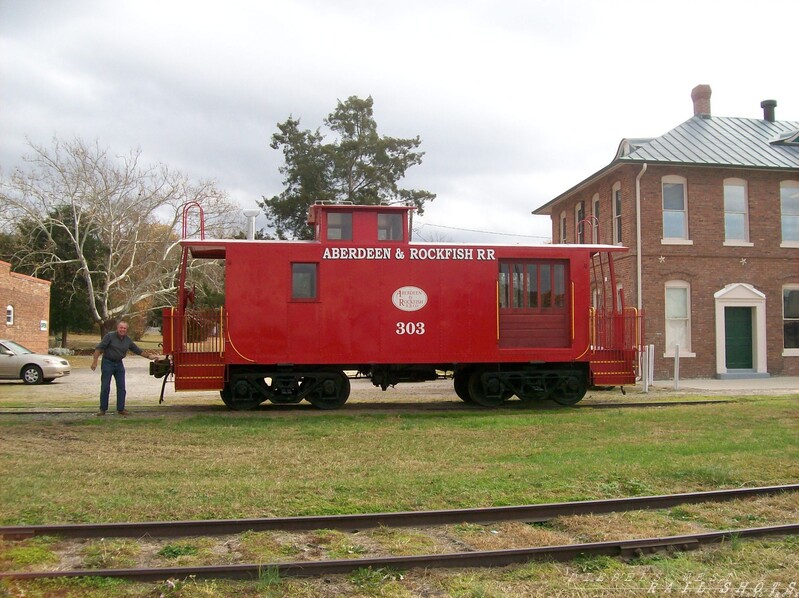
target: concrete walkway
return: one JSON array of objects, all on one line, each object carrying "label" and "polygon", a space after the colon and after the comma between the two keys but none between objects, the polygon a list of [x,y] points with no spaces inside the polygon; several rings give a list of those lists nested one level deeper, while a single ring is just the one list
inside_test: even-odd
[{"label": "concrete walkway", "polygon": [[[756,379],[680,379],[679,384],[679,390],[685,390],[696,389],[696,390],[750,392],[765,391],[782,391],[799,393],[799,377],[779,377],[775,377]],[[653,384],[654,388],[672,390],[674,386],[674,380],[656,380]]]}]

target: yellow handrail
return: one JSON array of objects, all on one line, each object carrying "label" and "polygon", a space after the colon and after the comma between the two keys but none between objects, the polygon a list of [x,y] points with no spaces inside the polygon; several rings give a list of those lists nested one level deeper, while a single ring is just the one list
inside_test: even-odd
[{"label": "yellow handrail", "polygon": [[500,339],[500,295],[499,280],[496,283],[496,340],[499,341]]},{"label": "yellow handrail", "polygon": [[222,306],[219,308],[220,312],[219,327],[220,325],[219,333],[220,345],[219,349],[219,353],[220,357],[224,357],[225,339],[224,332],[225,334],[224,323],[224,307]]}]

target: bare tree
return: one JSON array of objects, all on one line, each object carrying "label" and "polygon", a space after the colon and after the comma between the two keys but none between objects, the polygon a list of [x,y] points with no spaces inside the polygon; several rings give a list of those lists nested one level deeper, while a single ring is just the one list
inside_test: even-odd
[{"label": "bare tree", "polygon": [[[191,182],[186,175],[170,170],[166,165],[145,166],[141,164],[141,150],[132,150],[125,155],[115,156],[95,143],[88,144],[79,139],[64,141],[55,138],[50,149],[30,143],[33,153],[24,159],[28,166],[0,179],[0,223],[8,233],[22,222],[37,231],[38,244],[26,246],[22,238],[25,261],[33,266],[33,274],[62,265],[74,265],[75,276],[81,277],[88,289],[88,310],[92,319],[102,327],[122,316],[131,316],[154,308],[168,306],[173,299],[177,283],[176,275],[180,254],[178,242],[182,233],[182,206],[194,201],[204,209],[206,235],[222,238],[241,228],[242,218],[223,192],[211,181]],[[198,234],[198,218],[190,218],[186,236]]]}]

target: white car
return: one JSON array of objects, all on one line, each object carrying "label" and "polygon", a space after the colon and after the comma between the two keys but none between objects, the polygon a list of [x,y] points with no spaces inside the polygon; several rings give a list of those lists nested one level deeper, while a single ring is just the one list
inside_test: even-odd
[{"label": "white car", "polygon": [[20,379],[27,384],[33,384],[50,383],[56,378],[65,376],[70,374],[71,370],[69,362],[61,357],[34,353],[23,346],[10,340],[0,339],[0,379]]}]

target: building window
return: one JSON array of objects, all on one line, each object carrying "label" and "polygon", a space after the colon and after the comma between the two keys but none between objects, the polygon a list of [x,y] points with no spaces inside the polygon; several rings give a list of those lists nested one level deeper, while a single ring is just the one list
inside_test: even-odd
[{"label": "building window", "polygon": [[683,281],[668,281],[665,286],[665,316],[666,322],[665,337],[666,341],[665,354],[671,356],[675,355],[675,346],[679,345],[680,356],[685,356],[691,353],[690,285]]},{"label": "building window", "polygon": [[292,299],[316,299],[318,282],[317,279],[317,263],[292,263]]},{"label": "building window", "polygon": [[592,201],[592,243],[600,243],[600,231],[599,227],[600,209],[600,205],[599,194],[595,194]]},{"label": "building window", "polygon": [[788,354],[792,354],[799,355],[799,285],[788,285],[783,288],[783,317],[784,339],[784,348]]},{"label": "building window", "polygon": [[352,241],[352,213],[348,212],[329,212],[327,218],[327,239],[331,240]]},{"label": "building window", "polygon": [[622,233],[622,198],[620,186],[620,182],[613,185],[612,192],[612,206],[613,228],[613,244],[621,244],[623,240]]},{"label": "building window", "polygon": [[564,244],[567,242],[567,222],[566,211],[562,211],[560,216],[559,237],[559,243]]},{"label": "building window", "polygon": [[378,213],[378,240],[383,241],[403,241],[402,220],[402,215],[398,213]]},{"label": "building window", "polygon": [[725,242],[730,243],[747,243],[749,240],[748,229],[748,207],[747,186],[745,181],[741,179],[730,178],[724,180],[724,200],[725,222]]},{"label": "building window", "polygon": [[780,185],[781,211],[782,235],[782,243],[789,246],[799,246],[799,182],[795,181],[783,181]]},{"label": "building window", "polygon": [[576,204],[575,209],[576,243],[585,244],[585,230],[586,222],[584,222],[585,218],[585,214],[584,203],[581,201]]},{"label": "building window", "polygon": [[14,308],[11,304],[7,305],[6,316],[6,323],[9,327],[10,326],[14,324]]},{"label": "building window", "polygon": [[671,175],[663,177],[662,182],[663,233],[663,239],[668,240],[674,239],[679,240],[688,240],[688,234],[686,180],[681,177]]}]

